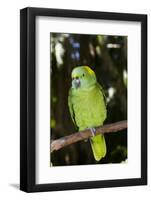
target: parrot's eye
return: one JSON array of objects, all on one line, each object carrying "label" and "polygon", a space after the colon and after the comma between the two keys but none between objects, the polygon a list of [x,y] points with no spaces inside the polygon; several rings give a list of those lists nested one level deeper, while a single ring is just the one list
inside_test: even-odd
[{"label": "parrot's eye", "polygon": [[83,78],[85,75],[86,74],[83,74]]}]

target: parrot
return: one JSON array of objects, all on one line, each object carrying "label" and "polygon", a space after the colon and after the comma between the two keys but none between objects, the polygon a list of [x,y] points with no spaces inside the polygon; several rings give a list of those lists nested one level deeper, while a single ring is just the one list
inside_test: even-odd
[{"label": "parrot", "polygon": [[89,138],[94,158],[96,161],[100,161],[103,157],[105,157],[107,151],[106,149],[106,145],[105,138],[103,134],[96,134],[96,130],[95,128],[102,125],[105,120],[107,116],[106,101],[105,95],[102,87],[97,81],[95,73],[90,67],[86,66],[78,66],[74,68],[73,69],[71,73],[72,82],[71,86],[69,90],[68,99],[68,105],[71,117],[73,122],[78,130],[81,131],[88,129],[91,131],[92,135],[93,136]]}]

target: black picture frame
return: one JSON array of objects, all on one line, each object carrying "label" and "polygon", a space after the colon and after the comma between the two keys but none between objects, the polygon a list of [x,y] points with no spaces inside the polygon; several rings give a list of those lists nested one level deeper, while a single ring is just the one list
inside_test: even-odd
[{"label": "black picture frame", "polygon": [[[116,187],[138,185],[147,185],[147,15],[139,14],[132,14],[104,12],[85,11],[69,10],[59,9],[37,8],[28,7],[21,10],[20,13],[20,189],[27,192],[36,192],[49,191],[81,189],[97,188],[112,187]],[[36,154],[35,145],[35,103],[36,99],[35,90],[35,73],[36,69],[35,62],[35,18],[38,16],[47,16],[90,19],[115,20],[137,22],[141,22],[141,156],[141,178],[110,180],[91,181],[83,182],[58,183],[42,184],[35,184],[35,171],[36,167],[35,160],[35,152]]]}]

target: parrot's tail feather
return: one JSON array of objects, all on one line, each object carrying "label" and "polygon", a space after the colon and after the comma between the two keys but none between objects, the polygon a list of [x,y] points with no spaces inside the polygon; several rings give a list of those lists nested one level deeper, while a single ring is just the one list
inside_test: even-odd
[{"label": "parrot's tail feather", "polygon": [[93,137],[90,138],[90,141],[94,157],[96,161],[98,161],[102,159],[104,156],[105,158],[106,152],[106,144],[105,140],[104,135],[100,134],[98,135],[97,135]]}]

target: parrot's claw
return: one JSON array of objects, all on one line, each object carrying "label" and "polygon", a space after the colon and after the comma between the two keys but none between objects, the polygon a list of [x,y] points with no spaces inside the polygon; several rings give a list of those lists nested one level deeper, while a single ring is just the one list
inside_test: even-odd
[{"label": "parrot's claw", "polygon": [[94,128],[89,128],[89,130],[90,130],[93,137],[96,135],[96,129]]}]

